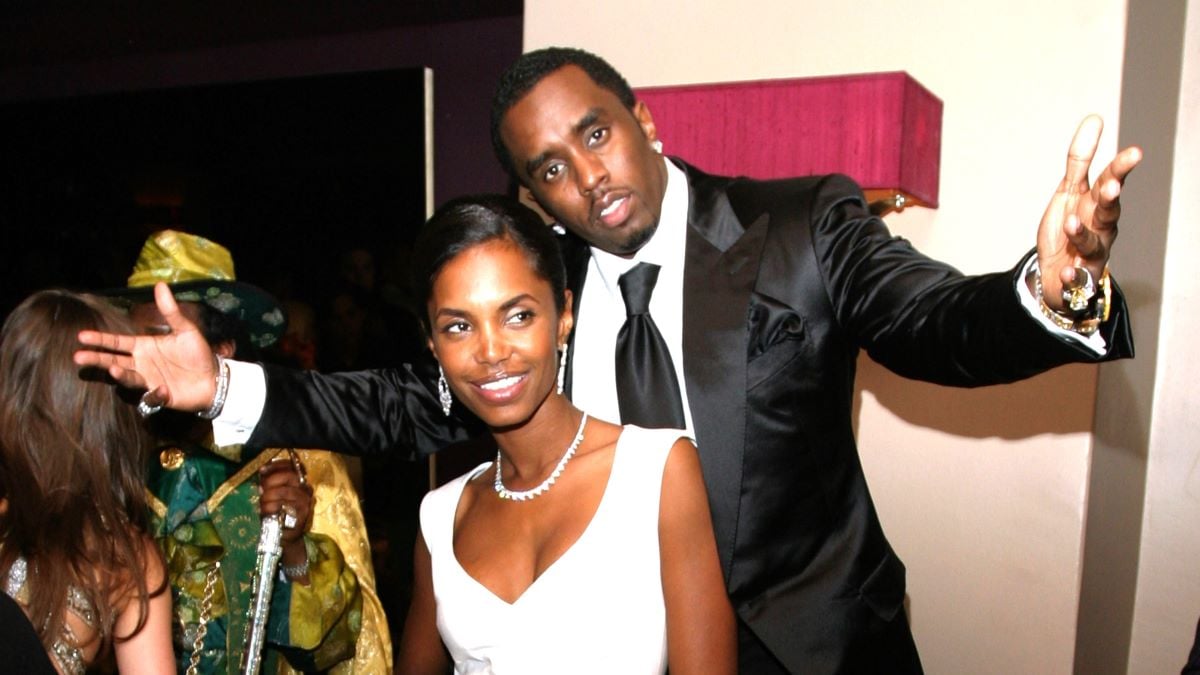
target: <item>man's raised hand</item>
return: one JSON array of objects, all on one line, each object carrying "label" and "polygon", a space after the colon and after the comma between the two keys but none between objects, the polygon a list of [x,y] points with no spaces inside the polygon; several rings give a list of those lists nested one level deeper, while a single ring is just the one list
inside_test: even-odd
[{"label": "man's raised hand", "polygon": [[170,330],[166,335],[125,335],[86,330],[77,335],[82,347],[73,354],[76,365],[104,368],[120,385],[133,389],[146,389],[149,393],[145,402],[186,411],[207,410],[215,395],[215,358],[207,341],[195,324],[182,314],[168,286],[160,281],[154,288],[155,302]]},{"label": "man's raised hand", "polygon": [[1062,289],[1076,278],[1075,267],[1085,267],[1096,281],[1100,279],[1106,267],[1117,232],[1120,213],[1120,195],[1125,178],[1140,162],[1142,155],[1140,148],[1132,147],[1121,150],[1104,169],[1094,183],[1089,183],[1088,173],[1103,129],[1103,122],[1099,116],[1091,115],[1084,119],[1077,128],[1069,150],[1065,175],[1051,199],[1040,224],[1037,238],[1038,260],[1042,276],[1043,298],[1048,306],[1057,311],[1064,309]]}]

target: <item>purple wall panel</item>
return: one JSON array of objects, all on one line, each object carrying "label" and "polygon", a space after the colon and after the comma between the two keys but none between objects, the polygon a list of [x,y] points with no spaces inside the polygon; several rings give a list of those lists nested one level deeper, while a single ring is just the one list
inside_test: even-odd
[{"label": "purple wall panel", "polygon": [[898,188],[932,207],[937,205],[942,102],[904,72],[646,88],[636,91],[650,110],[667,153],[678,155],[708,172],[766,178],[844,172],[857,180],[864,189]]}]

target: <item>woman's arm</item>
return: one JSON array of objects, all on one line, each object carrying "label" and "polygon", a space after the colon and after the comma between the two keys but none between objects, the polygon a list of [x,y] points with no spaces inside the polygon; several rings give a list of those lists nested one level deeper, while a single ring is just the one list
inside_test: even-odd
[{"label": "woman's arm", "polygon": [[664,470],[659,519],[660,553],[667,622],[669,670],[673,675],[737,673],[735,620],[723,580],[706,494],[696,449],[687,439],[679,439],[672,448]]},{"label": "woman's arm", "polygon": [[144,624],[139,631],[127,639],[120,639],[133,633],[139,621],[141,608],[135,596],[128,600],[118,616],[113,632],[117,636],[114,649],[119,672],[125,675],[147,675],[174,674],[176,665],[173,652],[171,630],[172,615],[171,594],[165,582],[165,570],[160,553],[154,541],[147,537],[144,542],[146,548],[144,577],[146,588],[153,594],[157,588],[158,593],[149,597]]},{"label": "woman's arm", "polygon": [[436,603],[433,590],[430,555],[422,535],[418,534],[414,552],[414,578],[413,595],[397,654],[396,675],[441,675],[448,670],[449,660],[436,626]]}]

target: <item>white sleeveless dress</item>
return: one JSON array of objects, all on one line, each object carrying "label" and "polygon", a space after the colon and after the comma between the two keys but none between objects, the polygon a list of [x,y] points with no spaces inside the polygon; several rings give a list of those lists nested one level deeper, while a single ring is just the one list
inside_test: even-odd
[{"label": "white sleeveless dress", "polygon": [[513,604],[506,603],[465,572],[453,552],[453,525],[455,512],[466,481],[493,466],[489,461],[425,496],[420,511],[422,533],[430,552],[439,632],[453,659],[456,673],[511,675],[662,674],[667,666],[666,621],[661,576],[658,531],[660,493],[665,461],[674,442],[687,434],[678,430],[648,430],[627,425],[618,439],[609,482],[594,517],[575,544],[547,569]]}]

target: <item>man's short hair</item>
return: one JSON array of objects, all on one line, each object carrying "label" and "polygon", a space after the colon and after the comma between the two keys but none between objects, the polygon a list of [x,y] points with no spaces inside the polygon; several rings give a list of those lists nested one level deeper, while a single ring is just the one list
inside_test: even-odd
[{"label": "man's short hair", "polygon": [[503,118],[512,107],[549,74],[565,66],[572,65],[581,68],[595,84],[610,91],[632,112],[637,99],[625,78],[601,57],[581,49],[565,47],[549,47],[524,54],[506,70],[500,79],[493,99],[491,113],[491,138],[495,154],[501,165],[510,176],[520,182],[511,157],[500,136],[500,128]]},{"label": "man's short hair", "polygon": [[222,312],[205,303],[195,302],[199,312],[198,327],[208,343],[214,348],[225,341],[234,343],[236,356],[239,360],[250,361],[257,360],[259,356],[259,351],[250,339],[243,322],[236,317]]}]

